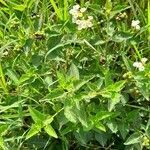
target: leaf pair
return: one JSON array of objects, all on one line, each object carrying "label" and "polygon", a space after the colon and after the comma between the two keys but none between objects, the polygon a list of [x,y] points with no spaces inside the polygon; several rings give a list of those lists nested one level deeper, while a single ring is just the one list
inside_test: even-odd
[{"label": "leaf pair", "polygon": [[26,139],[28,139],[40,132],[42,128],[46,131],[46,133],[55,138],[57,138],[58,137],[55,131],[51,125],[50,124],[53,120],[53,116],[48,116],[44,114],[43,114],[35,109],[31,107],[29,107],[29,111],[31,116],[35,123],[33,124],[32,125],[29,131],[26,136]]}]

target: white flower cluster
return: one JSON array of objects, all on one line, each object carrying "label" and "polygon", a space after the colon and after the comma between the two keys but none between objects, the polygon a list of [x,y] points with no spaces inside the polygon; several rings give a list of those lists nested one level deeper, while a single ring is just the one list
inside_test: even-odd
[{"label": "white flower cluster", "polygon": [[147,58],[143,58],[142,57],[141,62],[135,62],[134,61],[133,66],[139,69],[139,71],[144,71],[145,68],[144,67],[145,62],[146,64]]},{"label": "white flower cluster", "polygon": [[82,7],[84,8],[80,8],[80,5],[76,4],[78,5],[74,5],[73,7],[69,12],[72,16],[72,22],[77,24],[78,26],[78,30],[80,30],[92,27],[93,26],[92,19],[93,21],[93,16],[88,16],[86,20],[85,17],[83,13],[86,11],[86,8]]},{"label": "white flower cluster", "polygon": [[132,20],[131,26],[135,29],[138,30],[140,30],[140,24],[139,26],[140,22],[139,20]]}]

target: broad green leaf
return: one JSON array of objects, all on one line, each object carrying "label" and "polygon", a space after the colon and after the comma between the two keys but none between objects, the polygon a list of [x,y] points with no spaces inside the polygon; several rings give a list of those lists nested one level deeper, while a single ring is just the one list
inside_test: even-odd
[{"label": "broad green leaf", "polygon": [[126,41],[132,38],[133,36],[133,35],[127,32],[119,32],[115,34],[113,38],[113,41],[116,42],[121,42]]},{"label": "broad green leaf", "polygon": [[73,110],[75,113],[77,118],[81,123],[83,126],[87,127],[88,126],[87,121],[87,117],[86,112],[84,107],[80,107],[79,105],[79,108],[74,108]]},{"label": "broad green leaf", "polygon": [[108,110],[111,111],[112,111],[117,103],[119,103],[121,99],[120,100],[121,95],[119,93],[113,92],[109,101],[108,102]]},{"label": "broad green leaf", "polygon": [[72,63],[69,70],[68,74],[69,76],[74,78],[75,79],[79,79],[80,78],[79,73],[79,71],[77,67],[74,63]]},{"label": "broad green leaf", "polygon": [[93,118],[95,122],[97,122],[112,116],[114,113],[106,111],[101,111],[99,112],[98,112],[94,118]]},{"label": "broad green leaf", "polygon": [[35,123],[42,122],[46,119],[46,116],[37,110],[33,108],[30,106],[29,107],[29,111],[31,116]]},{"label": "broad green leaf", "polygon": [[86,145],[88,142],[89,141],[92,139],[92,133],[90,131],[88,132],[85,131],[81,128],[79,129],[74,133],[75,137],[78,141],[80,143]]},{"label": "broad green leaf", "polygon": [[122,53],[122,58],[125,65],[128,71],[132,71],[128,58],[123,54]]},{"label": "broad green leaf", "polygon": [[26,136],[26,139],[28,139],[40,132],[42,127],[40,126],[38,125],[40,124],[33,124],[30,129]]},{"label": "broad green leaf", "polygon": [[127,145],[136,144],[134,143],[139,143],[141,138],[141,134],[136,132],[131,135],[130,136],[126,141],[124,144]]},{"label": "broad green leaf", "polygon": [[110,137],[109,133],[103,132],[102,131],[97,133],[96,131],[95,136],[96,141],[97,141],[104,147],[106,145],[107,141]]},{"label": "broad green leaf", "polygon": [[115,83],[107,87],[106,86],[106,91],[112,91],[117,92],[121,91],[121,89],[125,86],[123,85],[127,82],[123,81],[119,81]]},{"label": "broad green leaf", "polygon": [[51,125],[46,125],[48,126],[44,127],[44,130],[51,136],[55,138],[59,138],[58,137],[55,131],[52,127]]},{"label": "broad green leaf", "polygon": [[64,114],[67,119],[72,122],[75,123],[77,122],[77,118],[75,113],[73,112],[73,108],[71,107],[66,106],[64,110]]},{"label": "broad green leaf", "polygon": [[106,128],[103,124],[99,122],[99,123],[96,124],[95,127],[100,130],[104,132],[106,132]]},{"label": "broad green leaf", "polygon": [[19,80],[19,84],[21,84],[26,81],[30,79],[31,77],[35,76],[34,73],[34,71],[32,69],[30,72],[30,69],[27,73],[22,75]]},{"label": "broad green leaf", "polygon": [[65,87],[66,82],[65,75],[62,73],[58,71],[57,70],[57,75],[58,81],[60,85],[60,86]]},{"label": "broad green leaf", "polygon": [[50,124],[53,120],[54,119],[53,116],[49,116],[45,119],[47,120],[44,120],[43,124],[46,126]]},{"label": "broad green leaf", "polygon": [[124,122],[120,122],[119,126],[118,124],[118,129],[120,132],[123,139],[125,139],[129,131],[129,129],[128,125]]},{"label": "broad green leaf", "polygon": [[112,121],[110,122],[108,122],[107,125],[112,132],[113,133],[115,133],[116,134],[118,130],[118,127],[116,122]]},{"label": "broad green leaf", "polygon": [[87,77],[86,79],[82,80],[75,81],[74,86],[74,90],[77,91],[78,90],[84,85],[94,78],[94,76],[92,77]]},{"label": "broad green leaf", "polygon": [[15,72],[13,70],[7,69],[7,74],[10,79],[16,84],[14,85],[18,85],[19,81],[17,76]]}]

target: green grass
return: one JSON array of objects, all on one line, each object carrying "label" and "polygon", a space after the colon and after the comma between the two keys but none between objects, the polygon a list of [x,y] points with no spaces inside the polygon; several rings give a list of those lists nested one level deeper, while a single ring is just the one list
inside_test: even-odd
[{"label": "green grass", "polygon": [[[8,1],[4,0],[0,0],[0,136],[0,149],[5,150],[29,150],[33,149],[40,150],[57,150],[99,149],[106,150],[110,149],[125,150],[135,149],[140,150],[150,148],[150,62],[150,46],[149,42],[150,32],[150,0],[107,0],[103,1],[95,0],[84,0],[80,1],[70,0],[24,0],[19,1],[15,0]],[[83,15],[85,20],[90,16],[94,16],[92,21],[93,26],[78,31],[78,25],[72,22],[72,16],[68,13],[77,2],[82,7],[87,9]],[[132,20],[139,20],[140,29],[138,30],[131,26]],[[144,68],[143,72],[133,66],[134,62],[139,62]],[[147,61],[141,63],[142,58],[147,58]]]}]

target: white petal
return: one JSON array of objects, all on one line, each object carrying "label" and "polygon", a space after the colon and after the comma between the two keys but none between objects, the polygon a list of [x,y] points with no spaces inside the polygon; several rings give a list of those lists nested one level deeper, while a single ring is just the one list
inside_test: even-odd
[{"label": "white petal", "polygon": [[145,64],[148,59],[147,58],[143,58],[142,57],[141,62]]},{"label": "white petal", "polygon": [[139,67],[139,71],[144,71],[145,67],[144,69],[144,66],[140,66],[142,67]]},{"label": "white petal", "polygon": [[78,19],[78,21],[77,19],[75,23],[78,25],[82,23],[82,21]]},{"label": "white petal", "polygon": [[89,21],[90,20],[93,20],[93,16],[88,16]]},{"label": "white petal", "polygon": [[139,25],[140,21],[138,20],[132,20],[131,26],[133,27],[137,27],[135,26]]},{"label": "white petal", "polygon": [[141,62],[135,62],[134,61],[133,66],[137,68],[139,67],[139,63]]},{"label": "white petal", "polygon": [[86,8],[84,7],[80,9],[80,13],[81,11],[82,13],[86,11]]},{"label": "white petal", "polygon": [[136,30],[139,30],[140,28],[139,24],[138,26],[137,24],[135,27]]},{"label": "white petal", "polygon": [[80,6],[79,4],[76,5],[75,6],[74,4],[73,9],[77,10],[81,7]]}]

